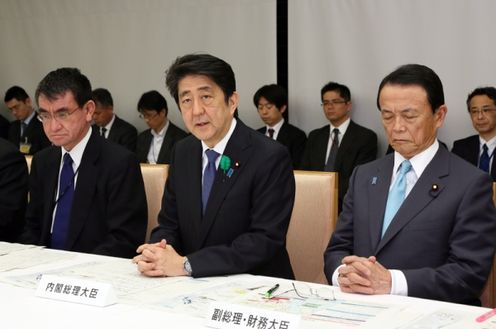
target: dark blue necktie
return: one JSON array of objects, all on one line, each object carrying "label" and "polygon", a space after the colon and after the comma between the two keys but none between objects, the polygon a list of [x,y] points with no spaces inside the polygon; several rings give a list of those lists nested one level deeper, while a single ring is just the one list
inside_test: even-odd
[{"label": "dark blue necktie", "polygon": [[59,195],[56,204],[57,208],[54,221],[51,243],[51,247],[55,249],[65,249],[65,245],[70,221],[70,215],[74,193],[74,173],[72,165],[73,161],[69,153],[64,154],[64,161],[59,180]]},{"label": "dark blue necktie", "polygon": [[203,177],[202,192],[202,208],[204,214],[208,201],[210,192],[215,178],[216,170],[215,162],[219,155],[220,154],[211,149],[205,150],[205,152],[208,159],[208,163],[204,171]]},{"label": "dark blue necktie", "polygon": [[489,168],[490,158],[488,153],[488,149],[487,144],[484,144],[483,147],[483,151],[480,157],[479,166],[479,168],[487,172],[489,172]]}]

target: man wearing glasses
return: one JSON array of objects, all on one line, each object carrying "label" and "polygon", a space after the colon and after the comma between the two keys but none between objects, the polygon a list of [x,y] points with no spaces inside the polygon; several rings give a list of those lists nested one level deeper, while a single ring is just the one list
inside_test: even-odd
[{"label": "man wearing glasses", "polygon": [[342,201],[348,188],[348,182],[353,170],[356,166],[376,159],[377,151],[377,136],[373,131],[357,124],[349,117],[352,106],[350,91],[347,86],[334,82],[330,82],[321,89],[321,98],[323,111],[330,124],[310,132],[301,164],[301,169],[305,170],[339,172],[339,210],[341,210]]},{"label": "man wearing glasses", "polygon": [[496,88],[492,87],[484,87],[476,89],[469,94],[467,100],[467,105],[473,126],[479,135],[473,135],[469,137],[455,141],[453,147],[452,152],[485,171],[489,173],[492,177],[493,181],[496,181],[496,165],[494,160],[494,156],[496,145]]},{"label": "man wearing glasses", "polygon": [[182,130],[168,120],[168,108],[166,100],[158,91],[153,90],[143,94],[138,102],[137,109],[141,118],[145,121],[149,128],[138,135],[137,147],[136,152],[141,163],[160,164],[169,164],[171,155],[172,148],[176,142],[187,136],[187,133]]},{"label": "man wearing glasses", "polygon": [[26,216],[26,225],[20,241],[24,243],[43,245],[50,248],[123,257],[130,257],[134,255],[136,246],[144,241],[147,222],[147,213],[145,191],[138,161],[135,155],[121,146],[100,137],[96,132],[92,132],[91,124],[95,108],[90,81],[77,68],[62,68],[51,72],[39,83],[36,93],[36,97],[39,107],[39,119],[43,124],[44,131],[54,145],[34,155],[32,163],[30,182],[30,199]]}]

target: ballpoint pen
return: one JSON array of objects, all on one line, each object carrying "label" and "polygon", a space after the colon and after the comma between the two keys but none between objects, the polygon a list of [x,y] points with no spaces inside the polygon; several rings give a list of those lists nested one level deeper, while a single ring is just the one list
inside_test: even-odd
[{"label": "ballpoint pen", "polygon": [[265,294],[265,298],[269,298],[269,299],[271,298],[273,293],[279,288],[279,284],[276,284],[276,285],[269,289]]}]

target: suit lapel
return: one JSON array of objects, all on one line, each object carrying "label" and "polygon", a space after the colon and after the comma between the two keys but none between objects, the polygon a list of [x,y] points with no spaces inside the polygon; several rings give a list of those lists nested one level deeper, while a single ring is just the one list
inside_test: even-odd
[{"label": "suit lapel", "polygon": [[370,232],[371,250],[375,250],[381,238],[382,227],[384,214],[391,181],[394,159],[393,153],[390,155],[385,157],[381,163],[377,167],[376,173],[371,177],[367,185],[368,187],[368,199],[370,200],[369,223],[370,227],[369,232]]},{"label": "suit lapel", "polygon": [[102,149],[102,144],[105,140],[101,138],[93,131],[84,151],[78,171],[76,186],[71,212],[70,225],[66,244],[67,249],[71,250],[91,211],[97,184],[98,173],[98,163]]},{"label": "suit lapel", "polygon": [[[197,250],[200,249],[201,245],[200,231],[202,227],[202,201],[201,197],[202,193],[202,148],[200,140],[195,139],[188,152],[191,156],[191,161],[185,161],[187,177],[184,178],[186,183],[190,188],[191,193],[188,195],[191,201],[191,205],[188,210],[190,214],[189,216],[185,216],[185,218],[190,218],[192,222],[188,224],[192,226],[192,232],[190,232],[193,237],[192,242],[194,246],[193,250]],[[175,184],[180,184],[180,182],[176,180]]]},{"label": "suit lapel", "polygon": [[[443,177],[449,175],[449,153],[444,147],[440,146],[435,156],[427,166],[421,176],[416,183],[399,209],[377,247],[376,254],[391,240],[420,212],[434,199],[443,191],[444,187],[442,181]],[[434,191],[433,186],[436,185],[437,187]]]},{"label": "suit lapel", "polygon": [[50,241],[50,232],[52,224],[54,207],[55,207],[55,201],[58,183],[58,179],[61,159],[61,151],[60,147],[56,147],[58,148],[54,148],[54,154],[49,156],[46,169],[44,167],[44,179],[47,183],[46,190],[46,194],[43,196],[45,205],[49,205],[44,207],[44,212],[43,216],[44,220],[42,230],[42,243],[47,244],[47,246]]},{"label": "suit lapel", "polygon": [[326,156],[328,143],[329,141],[330,134],[329,129],[330,129],[328,124],[327,126],[323,127],[320,132],[318,137],[318,141],[315,146],[315,154],[317,158],[316,161],[320,170],[324,170],[327,160]]},{"label": "suit lapel", "polygon": [[213,223],[215,222],[216,216],[229,191],[233,186],[241,173],[244,165],[246,165],[249,160],[251,153],[249,132],[239,119],[232,135],[227,144],[224,155],[230,158],[232,173],[228,171],[224,172],[220,167],[218,168],[205,213],[203,217],[201,228],[201,244],[202,246]]},{"label": "suit lapel", "polygon": [[165,162],[166,154],[169,150],[169,154],[171,151],[173,141],[174,125],[170,122],[169,121],[169,126],[164,137],[157,160],[158,163],[163,163]]},{"label": "suit lapel", "polygon": [[287,144],[289,139],[288,132],[288,124],[285,122],[284,122],[280,129],[278,134],[277,141],[285,145]]}]

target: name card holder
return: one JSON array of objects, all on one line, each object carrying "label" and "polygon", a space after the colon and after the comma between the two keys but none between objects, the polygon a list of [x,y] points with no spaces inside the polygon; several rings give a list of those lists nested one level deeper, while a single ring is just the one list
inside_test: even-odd
[{"label": "name card holder", "polygon": [[255,329],[260,328],[291,329],[295,329],[299,328],[301,316],[296,314],[286,313],[268,310],[242,305],[217,302],[212,302],[210,305],[205,323],[206,326],[222,329],[247,329],[251,328]]},{"label": "name card holder", "polygon": [[43,275],[38,285],[36,292],[36,296],[39,297],[76,303],[103,307],[114,304],[118,301],[117,300],[111,284],[103,283],[89,280],[85,280],[71,277],[64,277],[53,275]]}]

